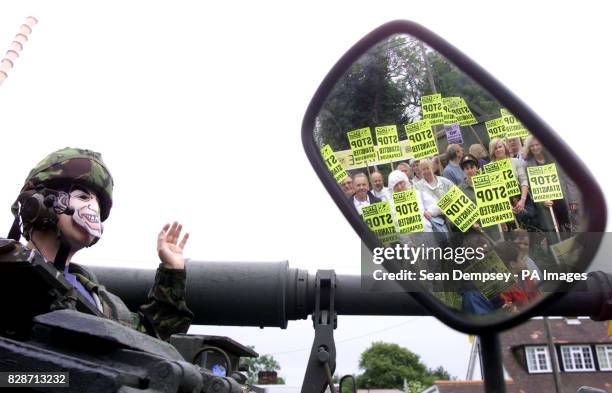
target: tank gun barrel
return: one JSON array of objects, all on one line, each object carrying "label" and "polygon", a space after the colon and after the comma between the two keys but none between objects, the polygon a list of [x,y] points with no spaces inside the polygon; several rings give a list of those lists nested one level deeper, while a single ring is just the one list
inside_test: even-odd
[{"label": "tank gun barrel", "polygon": [[[209,325],[275,327],[286,328],[289,320],[305,319],[314,312],[315,296],[315,274],[303,269],[291,268],[287,262],[212,262],[190,261],[187,265],[187,305],[195,313],[194,324]],[[430,313],[410,297],[396,292],[377,292],[361,289],[361,276],[336,274],[335,309],[338,315],[399,315],[426,316]],[[154,281],[155,269],[116,268],[87,265],[88,269],[96,275],[101,284],[124,300],[130,309],[134,310],[146,302],[148,292]],[[587,292],[569,294],[547,310],[543,315],[572,316],[597,314],[602,301]]]}]

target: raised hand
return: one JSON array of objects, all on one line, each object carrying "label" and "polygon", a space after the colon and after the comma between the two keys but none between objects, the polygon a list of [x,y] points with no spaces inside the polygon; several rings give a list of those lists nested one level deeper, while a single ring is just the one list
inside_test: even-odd
[{"label": "raised hand", "polygon": [[180,235],[182,230],[182,225],[175,221],[171,225],[166,223],[158,235],[157,246],[158,255],[161,261],[166,268],[175,269],[184,269],[184,263],[183,250],[189,237],[189,233],[185,233],[183,237],[179,242]]}]

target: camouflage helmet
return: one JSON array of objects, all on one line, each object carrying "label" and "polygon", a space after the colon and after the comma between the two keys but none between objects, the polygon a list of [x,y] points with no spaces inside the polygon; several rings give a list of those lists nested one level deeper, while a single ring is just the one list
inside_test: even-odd
[{"label": "camouflage helmet", "polygon": [[100,153],[84,149],[66,147],[50,154],[37,164],[29,173],[21,192],[33,190],[40,186],[51,188],[59,185],[76,183],[85,186],[97,195],[100,205],[102,222],[107,219],[112,206],[113,179],[102,159]]}]

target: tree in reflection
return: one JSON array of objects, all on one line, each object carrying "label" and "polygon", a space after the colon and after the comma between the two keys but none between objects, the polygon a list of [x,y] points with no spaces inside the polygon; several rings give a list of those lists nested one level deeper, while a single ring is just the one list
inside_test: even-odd
[{"label": "tree in reflection", "polygon": [[[400,139],[406,139],[402,125],[421,120],[420,97],[437,91],[445,97],[454,96],[463,97],[477,117],[498,113],[499,107],[496,101],[477,84],[439,54],[423,46],[417,39],[404,35],[395,35],[377,44],[354,63],[340,79],[329,94],[317,118],[315,126],[315,140],[320,146],[326,143],[330,145],[334,151],[349,149],[346,133],[355,129],[393,124],[397,125]],[[428,78],[428,67],[423,57],[425,51],[433,81]]]}]

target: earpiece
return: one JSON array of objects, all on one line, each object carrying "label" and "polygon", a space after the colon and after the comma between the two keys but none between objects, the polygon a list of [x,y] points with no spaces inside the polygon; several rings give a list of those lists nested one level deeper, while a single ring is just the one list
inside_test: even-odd
[{"label": "earpiece", "polygon": [[54,226],[57,222],[57,215],[53,207],[55,196],[51,195],[45,196],[39,192],[33,192],[23,197],[19,211],[24,227],[48,228]]}]

